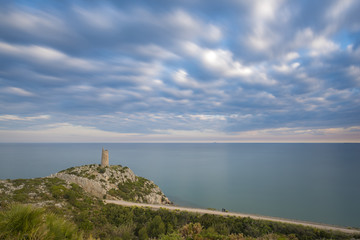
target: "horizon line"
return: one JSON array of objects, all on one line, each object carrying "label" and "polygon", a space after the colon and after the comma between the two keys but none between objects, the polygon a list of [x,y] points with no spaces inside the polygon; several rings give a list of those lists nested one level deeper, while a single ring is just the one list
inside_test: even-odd
[{"label": "horizon line", "polygon": [[127,144],[131,143],[146,144],[158,143],[165,144],[174,144],[179,143],[190,144],[224,144],[231,143],[238,144],[245,143],[243,144],[251,143],[255,143],[264,144],[268,143],[289,144],[332,144],[330,143],[339,144],[360,144],[360,142],[356,142],[346,141],[343,142],[335,141],[322,142],[318,141],[301,142],[293,141],[284,142],[278,141],[237,141],[239,142],[231,141],[154,141],[142,142],[131,141],[127,142],[0,142],[0,144],[55,144]]}]

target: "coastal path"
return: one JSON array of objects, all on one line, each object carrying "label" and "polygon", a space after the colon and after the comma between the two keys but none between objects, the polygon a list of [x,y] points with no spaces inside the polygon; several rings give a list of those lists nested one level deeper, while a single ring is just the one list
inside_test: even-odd
[{"label": "coastal path", "polygon": [[132,206],[141,207],[147,207],[153,209],[159,209],[161,208],[171,210],[185,211],[190,212],[202,214],[209,214],[226,216],[230,216],[246,218],[247,217],[258,220],[265,220],[279,222],[284,223],[301,225],[321,229],[328,230],[339,231],[352,234],[360,234],[360,230],[341,227],[323,224],[307,222],[303,221],[286,219],[278,218],[274,217],[262,216],[250,214],[237,213],[233,212],[224,212],[213,210],[204,209],[196,208],[183,207],[171,205],[159,205],[153,204],[137,203],[118,200],[103,200],[107,203],[115,204],[125,206],[134,207]]}]

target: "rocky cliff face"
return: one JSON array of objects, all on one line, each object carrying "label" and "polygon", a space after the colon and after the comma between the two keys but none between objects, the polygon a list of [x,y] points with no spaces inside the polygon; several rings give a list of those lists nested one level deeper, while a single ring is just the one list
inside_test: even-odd
[{"label": "rocky cliff face", "polygon": [[136,176],[131,169],[117,165],[104,167],[96,164],[88,165],[77,167],[73,167],[52,175],[51,177],[56,177],[64,180],[70,183],[75,183],[82,187],[87,192],[97,197],[116,200],[124,200],[155,204],[172,204],[169,200],[162,192],[158,186],[153,182],[144,178]]}]

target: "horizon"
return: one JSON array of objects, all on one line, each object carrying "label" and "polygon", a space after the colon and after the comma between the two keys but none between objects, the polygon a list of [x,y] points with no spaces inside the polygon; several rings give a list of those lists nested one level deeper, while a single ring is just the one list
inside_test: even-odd
[{"label": "horizon", "polygon": [[3,2],[0,11],[0,143],[260,143],[360,143],[360,14],[360,0],[343,0],[294,2],[285,0],[259,1],[179,1],[112,1],[91,2],[83,1],[59,2],[54,0],[30,2],[17,0]]},{"label": "horizon", "polygon": [[259,142],[207,142],[172,142],[169,141],[165,142],[0,142],[0,144],[360,144],[359,142]]}]

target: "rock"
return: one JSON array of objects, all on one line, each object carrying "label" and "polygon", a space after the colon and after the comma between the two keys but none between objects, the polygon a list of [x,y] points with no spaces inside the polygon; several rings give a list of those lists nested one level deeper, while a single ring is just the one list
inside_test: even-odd
[{"label": "rock", "polygon": [[99,198],[103,198],[115,200],[121,200],[134,201],[143,203],[162,204],[171,204],[171,201],[164,195],[159,187],[153,182],[141,177],[136,176],[131,169],[119,165],[104,167],[94,164],[92,165],[88,165],[77,167],[73,167],[52,175],[50,177],[56,177],[64,180],[69,183],[75,183],[82,187],[87,192]]},{"label": "rock", "polygon": [[69,174],[63,173],[58,173],[54,176],[66,181],[66,182],[78,184],[80,186],[87,192],[97,197],[101,198],[106,194],[106,190],[103,188],[99,182],[82,177],[77,176]]}]

